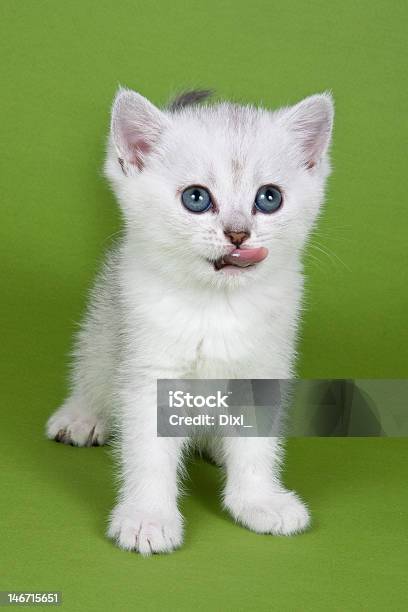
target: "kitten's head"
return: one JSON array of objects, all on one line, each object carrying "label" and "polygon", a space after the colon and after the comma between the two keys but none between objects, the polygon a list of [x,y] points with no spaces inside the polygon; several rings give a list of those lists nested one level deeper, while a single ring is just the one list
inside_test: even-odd
[{"label": "kitten's head", "polygon": [[120,89],[113,104],[111,130],[105,169],[121,205],[125,218],[128,237],[132,242],[136,265],[147,266],[159,275],[171,276],[175,283],[224,287],[244,286],[256,282],[265,282],[273,270],[297,268],[302,248],[317,216],[324,194],[324,184],[329,172],[328,151],[333,123],[333,104],[330,94],[314,95],[293,106],[275,111],[226,103],[198,106],[193,103],[203,96],[202,92],[185,94],[165,110],[160,110],[139,94],[130,90]]}]

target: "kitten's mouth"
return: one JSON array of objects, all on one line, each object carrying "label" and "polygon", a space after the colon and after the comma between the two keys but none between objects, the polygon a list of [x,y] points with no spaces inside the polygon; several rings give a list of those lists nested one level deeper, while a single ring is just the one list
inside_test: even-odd
[{"label": "kitten's mouth", "polygon": [[213,262],[214,267],[216,271],[222,270],[233,273],[252,266],[264,260],[268,254],[268,249],[264,247],[259,247],[257,248],[248,248],[236,249]]}]

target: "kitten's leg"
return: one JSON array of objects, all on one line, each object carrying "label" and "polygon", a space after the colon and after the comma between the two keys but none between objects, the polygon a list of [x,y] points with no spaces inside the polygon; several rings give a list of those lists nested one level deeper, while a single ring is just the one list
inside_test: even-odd
[{"label": "kitten's leg", "polygon": [[64,403],[49,419],[46,425],[46,435],[50,439],[77,446],[90,446],[103,445],[110,436],[113,407],[112,388],[113,359],[108,351],[113,349],[106,347],[104,352],[99,352],[100,343],[91,339],[95,336],[84,330],[81,335],[89,334],[88,342],[95,345],[95,350],[86,352],[82,346],[78,349],[73,375],[73,391]]},{"label": "kitten's leg", "polygon": [[279,477],[279,465],[282,452],[278,438],[257,438],[224,438],[224,462],[227,473],[227,480],[224,495],[224,505],[236,520],[250,529],[259,533],[268,533],[280,535],[288,535],[300,532],[308,527],[310,520],[307,508],[294,492],[288,491],[281,485]]},{"label": "kitten's leg", "polygon": [[72,393],[64,403],[49,419],[46,425],[46,434],[48,438],[61,442],[78,446],[103,445],[110,436],[113,407],[112,395],[113,377],[116,359],[117,334],[108,287],[100,286],[98,290],[98,300],[91,302],[88,314],[76,339],[72,377]]},{"label": "kitten's leg", "polygon": [[120,448],[122,475],[122,483],[118,503],[111,514],[108,535],[115,540],[120,547],[127,550],[134,550],[145,555],[162,552],[169,552],[181,546],[183,535],[182,517],[177,507],[178,487],[178,473],[181,469],[182,455],[185,439],[177,438],[162,438],[157,436],[156,395],[155,382],[122,391],[122,408],[119,415],[120,423]]}]

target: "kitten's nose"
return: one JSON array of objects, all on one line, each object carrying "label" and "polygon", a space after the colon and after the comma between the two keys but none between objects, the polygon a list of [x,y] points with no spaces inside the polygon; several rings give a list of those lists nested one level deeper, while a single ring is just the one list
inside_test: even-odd
[{"label": "kitten's nose", "polygon": [[242,243],[250,237],[250,233],[246,231],[233,231],[225,230],[224,233],[226,237],[228,237],[232,244],[233,244],[237,247],[240,247]]}]

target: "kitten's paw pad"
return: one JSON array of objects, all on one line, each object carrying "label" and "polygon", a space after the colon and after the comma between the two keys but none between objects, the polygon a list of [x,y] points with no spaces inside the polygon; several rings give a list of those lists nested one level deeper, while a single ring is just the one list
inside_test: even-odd
[{"label": "kitten's paw pad", "polygon": [[307,529],[310,523],[310,516],[306,505],[292,492],[283,492],[271,495],[269,499],[261,502],[247,502],[241,503],[238,508],[236,503],[227,505],[232,514],[238,522],[258,533],[280,535],[291,535],[299,533]]},{"label": "kitten's paw pad", "polygon": [[160,517],[147,512],[142,512],[134,511],[119,504],[113,511],[111,517],[107,535],[117,543],[120,548],[127,550],[136,551],[143,555],[149,555],[157,553],[169,553],[181,546],[183,538],[183,532],[182,519],[178,511],[167,517]]},{"label": "kitten's paw pad", "polygon": [[107,440],[107,429],[105,424],[95,416],[85,415],[76,410],[63,406],[52,415],[48,421],[46,427],[46,434],[49,439],[53,439],[59,442],[76,446],[97,446],[105,444]]}]

